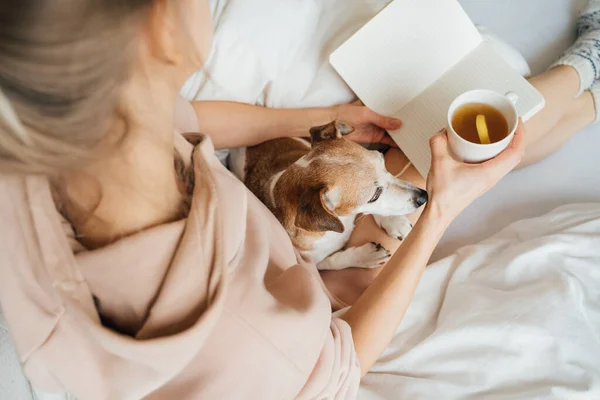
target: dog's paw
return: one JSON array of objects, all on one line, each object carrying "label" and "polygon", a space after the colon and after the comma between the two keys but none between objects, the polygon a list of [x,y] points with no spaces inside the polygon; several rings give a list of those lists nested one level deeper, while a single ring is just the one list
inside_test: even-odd
[{"label": "dog's paw", "polygon": [[396,238],[399,240],[404,240],[412,229],[412,225],[408,219],[404,216],[384,216],[374,215],[373,217],[378,225],[383,229],[384,229],[389,236]]},{"label": "dog's paw", "polygon": [[339,270],[352,267],[361,268],[373,268],[378,267],[387,262],[391,258],[391,253],[380,244],[372,242],[361,246],[355,247],[351,247],[333,254],[316,265],[319,270]]},{"label": "dog's paw", "polygon": [[353,250],[353,255],[352,266],[363,268],[374,268],[386,263],[391,257],[391,253],[380,244],[375,242],[371,242],[351,249]]}]

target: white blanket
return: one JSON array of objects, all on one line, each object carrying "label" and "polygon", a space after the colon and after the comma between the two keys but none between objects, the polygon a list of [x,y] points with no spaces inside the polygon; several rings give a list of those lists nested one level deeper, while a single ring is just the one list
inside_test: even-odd
[{"label": "white blanket", "polygon": [[428,267],[411,306],[395,338],[371,372],[364,379],[361,390],[361,399],[483,399],[487,400],[502,399],[600,399],[600,204],[564,206],[548,215],[515,223],[481,244],[463,248],[455,254]]}]

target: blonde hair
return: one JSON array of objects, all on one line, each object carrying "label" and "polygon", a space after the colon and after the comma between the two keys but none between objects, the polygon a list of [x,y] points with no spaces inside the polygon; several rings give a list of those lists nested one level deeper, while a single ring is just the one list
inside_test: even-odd
[{"label": "blonde hair", "polygon": [[120,90],[128,75],[134,54],[132,50],[138,19],[154,0],[3,0],[0,4],[0,172],[17,172],[51,174],[59,172],[89,158],[118,114]]}]

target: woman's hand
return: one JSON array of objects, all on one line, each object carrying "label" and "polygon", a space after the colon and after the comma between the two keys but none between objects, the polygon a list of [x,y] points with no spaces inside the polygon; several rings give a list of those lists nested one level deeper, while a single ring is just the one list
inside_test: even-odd
[{"label": "woman's hand", "polygon": [[448,152],[446,132],[442,132],[431,139],[432,157],[432,164],[427,183],[430,200],[424,212],[398,250],[360,297],[342,318],[350,325],[356,352],[364,376],[390,342],[409,306],[423,272],[448,223],[470,203],[494,185],[518,164],[523,153],[523,129],[520,123],[514,139],[507,149],[495,158],[482,164],[467,164],[454,160]]},{"label": "woman's hand", "polygon": [[349,104],[334,106],[334,119],[338,119],[353,127],[355,131],[346,137],[356,143],[381,143],[395,147],[398,147],[386,131],[399,129],[402,124],[400,120],[378,114],[362,104],[360,101]]},{"label": "woman's hand", "polygon": [[[347,137],[351,140],[361,143],[382,143],[393,146],[397,146],[385,131],[399,129],[402,123],[398,120],[380,115],[359,103],[324,107],[293,109],[275,109],[233,102],[219,101],[196,101],[192,103],[195,112],[197,121],[202,128],[202,132],[210,136],[216,149],[255,145],[273,139],[285,137],[307,137],[311,127],[326,124],[336,119],[342,120],[355,128],[354,132]],[[188,127],[178,127],[184,132]],[[187,134],[188,140],[194,136]]]},{"label": "woman's hand", "polygon": [[448,223],[458,216],[462,210],[472,202],[490,189],[502,178],[519,164],[524,152],[524,129],[520,121],[513,140],[509,146],[503,152],[493,159],[479,164],[469,164],[457,161],[449,153],[447,138],[447,132],[444,130],[432,137],[430,143],[432,154],[432,164],[427,181],[427,190],[430,196],[428,206],[431,209]]}]

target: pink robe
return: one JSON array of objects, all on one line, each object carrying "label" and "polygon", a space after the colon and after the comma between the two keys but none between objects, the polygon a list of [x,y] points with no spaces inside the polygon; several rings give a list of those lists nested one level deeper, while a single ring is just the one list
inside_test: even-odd
[{"label": "pink robe", "polygon": [[[36,387],[55,392],[69,392],[82,399],[344,399],[355,398],[360,379],[360,370],[348,324],[331,316],[331,303],[314,265],[299,258],[285,232],[273,215],[213,156],[213,146],[207,137],[194,150],[195,190],[188,219],[151,228],[94,251],[78,251],[71,231],[55,208],[47,180],[42,177],[0,177],[0,301],[27,375]],[[176,146],[189,154],[191,145],[179,138]],[[128,336],[102,325],[101,319]]]}]

